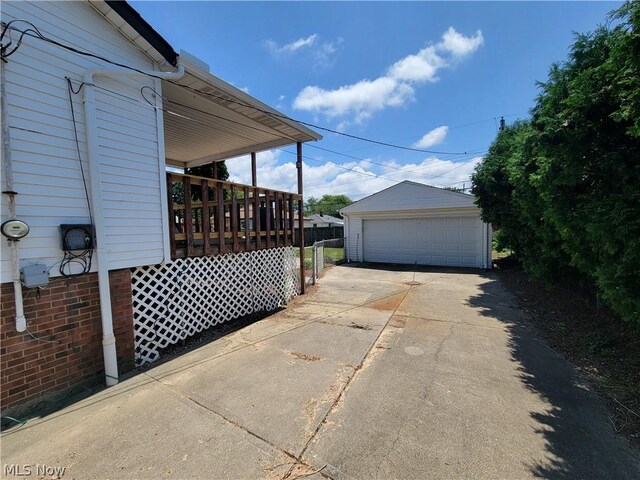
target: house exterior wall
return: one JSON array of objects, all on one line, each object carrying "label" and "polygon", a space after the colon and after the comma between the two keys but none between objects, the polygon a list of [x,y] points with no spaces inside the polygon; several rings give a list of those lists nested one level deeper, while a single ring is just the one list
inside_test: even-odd
[{"label": "house exterior wall", "polygon": [[[5,65],[8,119],[10,130],[17,216],[31,226],[31,233],[20,242],[21,266],[39,262],[51,267],[62,258],[59,225],[65,223],[91,223],[77,154],[65,77],[72,78],[76,90],[87,69],[110,67],[103,62],[73,53],[26,35],[21,46]],[[143,85],[154,86],[153,80],[145,77],[111,79],[103,76],[95,76],[97,130],[103,209],[107,233],[106,248],[109,269],[117,269],[158,263],[164,260],[162,184],[164,180],[164,161],[160,144],[162,123],[157,121],[155,109],[142,100],[140,90]],[[32,22],[44,35],[62,43],[141,69],[152,70],[155,64],[125,37],[87,2],[9,2],[2,4],[2,22],[20,18]],[[96,173],[88,171],[82,94],[73,96],[81,155],[87,176]],[[11,281],[10,254],[6,241],[1,241],[1,282]],[[2,195],[2,218],[7,219],[6,196]],[[131,100],[109,92],[102,88],[128,96]],[[50,272],[53,277],[59,274],[54,266]],[[23,29],[29,25],[21,23],[14,26]],[[19,34],[11,33],[15,43]]]},{"label": "house exterior wall", "polygon": [[[102,354],[102,335],[97,273],[66,279],[61,278],[42,289],[38,298],[36,289],[23,289],[25,313],[31,321],[26,332],[19,333],[15,329],[15,308],[12,284],[6,283],[1,285],[0,378],[1,385],[0,403],[3,413],[19,404],[26,406],[31,403],[36,403],[44,397],[53,395],[81,382],[94,383],[104,370]],[[134,367],[134,344],[131,284],[131,273],[129,269],[110,272],[111,299],[117,348],[118,365],[121,374]],[[37,341],[31,335],[43,339]]]}]

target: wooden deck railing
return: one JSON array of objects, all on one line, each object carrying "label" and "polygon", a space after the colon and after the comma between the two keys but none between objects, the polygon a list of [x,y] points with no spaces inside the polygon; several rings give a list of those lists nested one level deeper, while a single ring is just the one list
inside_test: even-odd
[{"label": "wooden deck railing", "polygon": [[170,241],[172,258],[214,255],[294,245],[294,203],[300,199],[301,195],[189,175],[167,173],[167,180]]}]

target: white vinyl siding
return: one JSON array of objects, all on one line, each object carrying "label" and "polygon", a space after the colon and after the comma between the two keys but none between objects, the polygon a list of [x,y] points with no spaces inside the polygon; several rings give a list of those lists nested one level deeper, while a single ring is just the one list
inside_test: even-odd
[{"label": "white vinyl siding", "polygon": [[347,220],[345,217],[346,257],[349,259],[355,261],[362,261],[362,219],[358,217],[349,217]]},{"label": "white vinyl siding", "polygon": [[[17,210],[17,216],[31,226],[31,233],[20,242],[21,265],[40,262],[51,266],[62,258],[59,225],[65,223],[90,223],[75,143],[65,77],[71,77],[76,89],[88,68],[110,68],[103,62],[75,54],[26,35],[21,46],[5,65],[8,115],[9,119]],[[95,84],[131,98],[127,99],[95,88],[98,149],[100,161],[103,210],[107,234],[107,257],[109,269],[114,269],[159,263],[164,259],[162,209],[167,207],[161,202],[161,184],[164,180],[158,142],[159,136],[155,110],[144,102],[140,94],[140,87],[154,84],[153,79],[142,77],[113,79],[96,75]],[[128,40],[87,2],[8,2],[2,4],[2,22],[19,19],[29,20],[45,35],[58,41],[140,69],[154,69],[153,61]],[[73,96],[82,159],[89,184],[83,106],[83,94]],[[10,252],[2,241],[2,282],[11,281]],[[7,216],[6,199],[3,195],[3,221]],[[57,275],[57,268],[52,268],[51,275]],[[27,27],[24,23],[15,26],[22,29]]]},{"label": "white vinyl siding", "polygon": [[[139,103],[96,88],[96,117],[98,125],[98,152],[101,164],[103,211],[107,239],[109,267],[113,269],[160,263],[164,258],[160,185],[161,178],[158,158],[159,152],[155,110],[140,98],[141,79],[134,82],[97,76],[95,81],[99,85],[132,98],[139,98]],[[153,85],[150,80],[146,79],[144,84]]]}]

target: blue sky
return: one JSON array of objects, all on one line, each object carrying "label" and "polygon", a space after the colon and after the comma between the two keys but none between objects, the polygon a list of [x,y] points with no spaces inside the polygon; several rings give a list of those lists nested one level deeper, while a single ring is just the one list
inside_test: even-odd
[{"label": "blue sky", "polygon": [[[209,64],[211,72],[294,118],[376,140],[452,154],[434,154],[405,151],[361,142],[325,132],[323,141],[305,146],[305,196],[341,193],[357,199],[405,179],[441,186],[469,186],[469,175],[495,137],[497,122],[502,114],[508,123],[527,116],[537,94],[536,81],[544,81],[551,63],[565,59],[575,32],[586,32],[605,22],[608,12],[620,5],[612,2],[174,2],[130,2],[146,20],[178,50],[183,48]],[[295,191],[293,147],[259,154],[259,184]],[[247,157],[227,162],[233,180],[250,183]],[[340,155],[315,148],[311,145],[345,154]]]}]

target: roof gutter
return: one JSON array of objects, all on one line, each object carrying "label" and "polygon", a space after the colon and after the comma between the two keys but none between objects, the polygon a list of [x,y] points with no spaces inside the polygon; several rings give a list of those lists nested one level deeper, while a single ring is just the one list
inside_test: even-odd
[{"label": "roof gutter", "polygon": [[88,164],[89,164],[91,201],[93,213],[96,242],[95,258],[98,265],[98,279],[103,337],[102,341],[105,372],[105,381],[107,386],[113,386],[119,382],[116,348],[116,342],[113,329],[113,322],[106,243],[106,230],[103,211],[101,182],[100,161],[98,151],[98,144],[94,81],[95,76],[148,76],[171,80],[179,79],[185,74],[184,66],[178,64],[178,70],[174,72],[160,72],[156,71],[140,72],[122,69],[93,69],[87,70],[84,76],[84,109]]},{"label": "roof gutter", "polygon": [[120,0],[117,1],[105,0],[105,3],[116,13],[143,38],[171,65],[175,67],[178,65],[178,55],[167,41],[147,22],[141,16],[128,2]]}]

